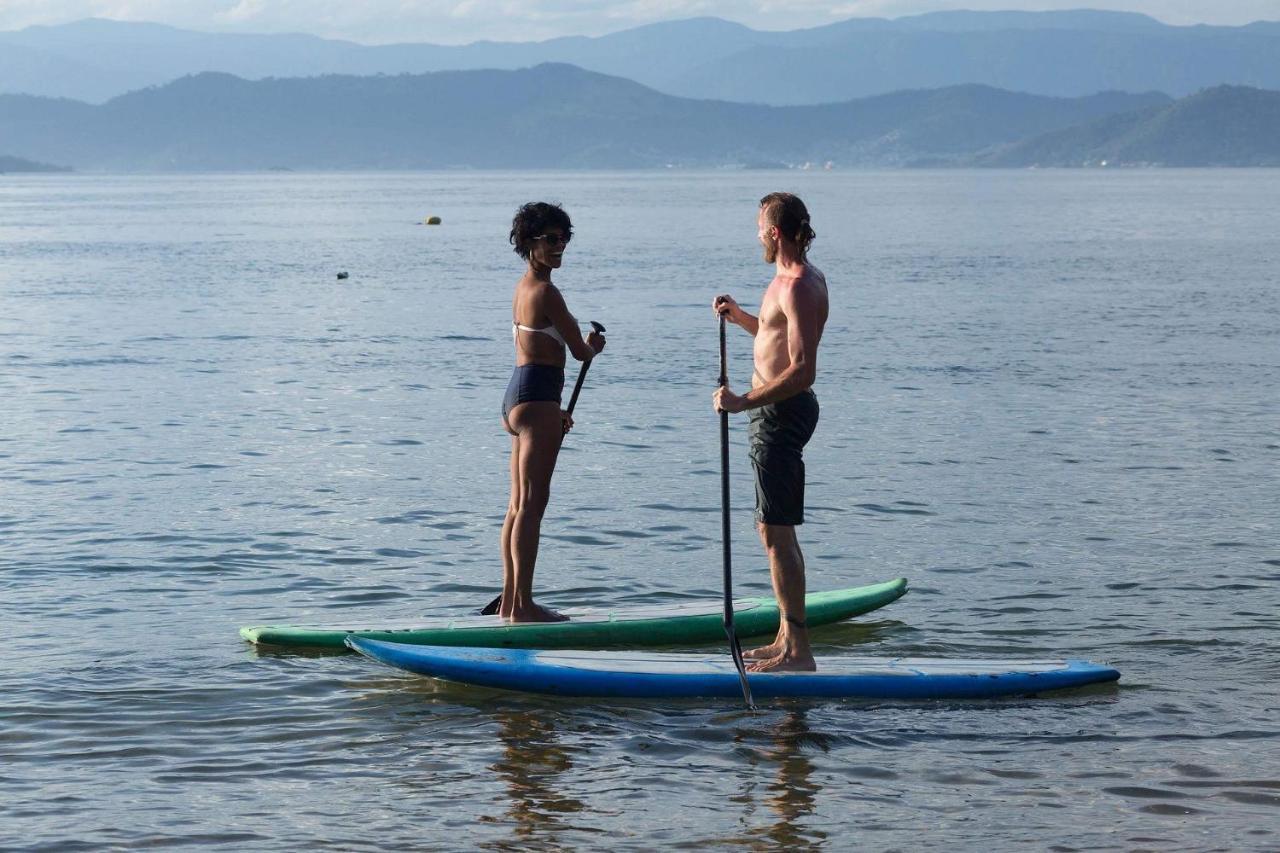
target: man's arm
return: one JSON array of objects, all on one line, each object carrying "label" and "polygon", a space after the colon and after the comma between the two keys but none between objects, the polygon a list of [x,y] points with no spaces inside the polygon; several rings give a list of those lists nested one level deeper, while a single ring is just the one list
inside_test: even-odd
[{"label": "man's arm", "polygon": [[789,365],[772,380],[753,389],[743,396],[744,409],[756,408],[788,398],[811,387],[816,378],[818,344],[821,333],[821,308],[817,294],[812,286],[795,282],[780,288],[778,295],[779,308],[786,318]]},{"label": "man's arm", "polygon": [[722,315],[728,320],[740,326],[754,337],[758,333],[759,321],[758,316],[752,315],[741,308],[731,296],[726,295],[717,296],[713,302],[713,310]]}]

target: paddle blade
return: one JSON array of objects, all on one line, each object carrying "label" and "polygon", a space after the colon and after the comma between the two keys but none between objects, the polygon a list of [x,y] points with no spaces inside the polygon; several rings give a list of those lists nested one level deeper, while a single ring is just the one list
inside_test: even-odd
[{"label": "paddle blade", "polygon": [[498,613],[501,606],[502,596],[500,594],[478,611],[478,615],[494,615]]},{"label": "paddle blade", "polygon": [[729,640],[731,653],[739,678],[744,700],[748,710],[753,711],[757,710],[753,700],[745,668],[745,664],[740,645],[732,624],[727,624],[726,629]]}]

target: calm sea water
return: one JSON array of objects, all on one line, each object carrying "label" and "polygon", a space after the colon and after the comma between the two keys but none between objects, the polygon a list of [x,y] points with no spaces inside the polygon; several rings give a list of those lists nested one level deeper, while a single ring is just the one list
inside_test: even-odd
[{"label": "calm sea water", "polygon": [[[1160,172],[449,174],[3,177],[0,183],[0,613],[8,636],[0,672],[0,847],[59,850],[179,845],[261,849],[860,848],[875,849],[1274,849],[1280,845],[1280,551],[1276,512],[1280,439],[1280,171]],[[354,656],[257,651],[237,639],[239,625],[269,622],[400,622],[470,611],[494,595],[508,472],[498,404],[510,369],[509,297],[522,266],[505,242],[511,212],[525,199],[562,200],[577,230],[558,280],[577,316],[606,323],[611,345],[591,374],[555,482],[536,585],[550,606],[674,603],[719,594],[718,431],[709,403],[718,367],[712,295],[727,291],[753,306],[769,274],[755,243],[755,200],[783,187],[809,201],[834,305],[820,361],[821,424],[808,452],[810,521],[801,531],[814,590],[909,576],[913,592],[889,608],[818,634],[818,652],[975,657],[1087,656],[1123,670],[1120,686],[1014,701],[945,703],[778,702],[752,714],[727,701],[566,701],[471,689],[398,674]],[[766,593],[768,576],[753,535],[742,422],[733,428],[737,592]],[[731,378],[749,377],[749,340],[731,338]]]}]

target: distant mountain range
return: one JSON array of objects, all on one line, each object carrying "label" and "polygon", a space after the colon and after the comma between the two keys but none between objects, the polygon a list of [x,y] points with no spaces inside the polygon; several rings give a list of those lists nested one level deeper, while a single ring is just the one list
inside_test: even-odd
[{"label": "distant mountain range", "polygon": [[0,92],[67,97],[97,103],[124,93],[199,72],[220,71],[247,78],[418,73],[443,70],[515,69],[553,61],[628,78],[671,95],[780,105],[821,104],[909,89],[975,84],[1039,94],[1072,97],[1103,91],[1162,91],[1178,97],[1221,83],[1280,89],[1280,23],[1258,23],[1241,27],[1172,27],[1138,14],[1090,11],[1065,12],[949,12],[894,19],[859,18],[822,27],[786,32],[762,32],[716,18],[663,22],[596,38],[570,37],[534,43],[479,43],[463,46],[412,44],[369,46],[302,35],[249,35],[198,33],[164,26],[91,19],[67,25],[0,32]]},{"label": "distant mountain range", "polygon": [[42,173],[65,172],[72,171],[65,167],[47,164],[10,156],[0,156],[0,174],[13,173]]},{"label": "distant mountain range", "polygon": [[1280,92],[1225,86],[1207,90],[1176,102],[1122,114],[1108,116],[1086,124],[1038,136],[976,158],[975,164],[994,166],[1112,166],[1139,165],[1180,166],[1280,166]]},{"label": "distant mountain range", "polygon": [[842,166],[957,165],[1016,142],[1118,114],[1169,105],[1167,95],[1107,93],[1072,99],[1020,94],[979,86],[903,92],[836,104],[807,107],[779,107],[677,98],[625,80],[565,65],[547,64],[519,71],[470,71],[379,77],[338,76],[251,81],[209,72],[115,98],[103,105],[28,96],[0,95],[0,149],[13,155],[67,163],[80,170],[136,170],[516,168],[637,168],[663,166],[739,166],[834,162]]}]

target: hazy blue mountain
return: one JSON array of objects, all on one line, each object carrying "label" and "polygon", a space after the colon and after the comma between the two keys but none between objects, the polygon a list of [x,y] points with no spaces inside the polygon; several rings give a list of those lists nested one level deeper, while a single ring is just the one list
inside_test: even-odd
[{"label": "hazy blue mountain", "polygon": [[80,169],[156,170],[401,168],[571,168],[735,165],[765,162],[902,165],[920,162],[960,162],[983,150],[1112,114],[1169,102],[1166,95],[1109,93],[1074,99],[1047,98],[972,86],[884,95],[853,102],[811,107],[776,107],[685,99],[662,94],[633,82],[564,65],[548,64],[525,70],[441,72],[423,75],[247,80],[210,72],[118,97],[101,106],[26,96],[0,96],[0,149],[21,156],[69,163]]},{"label": "hazy blue mountain", "polygon": [[205,33],[182,30],[163,25],[90,19],[58,26],[34,26],[20,31],[0,32],[0,91],[66,97],[98,102],[134,89],[171,82],[175,78],[208,70],[231,71],[248,78],[320,73],[365,49],[360,45],[302,35],[246,35]]},{"label": "hazy blue mountain", "polygon": [[[53,130],[89,121],[98,109],[92,105],[68,99],[20,95],[0,95],[0,121],[12,123],[15,129],[20,125],[29,125],[35,128],[46,126]],[[0,126],[0,136],[4,129]]]},{"label": "hazy blue mountain", "polygon": [[38,162],[16,157],[0,155],[0,174],[11,173],[35,173],[64,172],[71,171],[69,168]]},{"label": "hazy blue mountain", "polygon": [[961,10],[936,12],[895,19],[893,23],[900,29],[910,29],[959,32],[1005,30],[1059,29],[1064,30],[1090,30],[1104,32],[1155,32],[1172,28],[1149,16],[1138,13],[1080,9],[1041,12],[1021,11],[1004,11],[980,12]]},{"label": "hazy blue mountain", "polygon": [[1222,82],[1280,89],[1280,24],[1262,23],[1241,27],[1171,27],[1143,15],[1100,11],[1063,12],[942,12],[896,19],[859,18],[815,28],[785,32],[763,32],[711,17],[654,24],[596,38],[572,37],[533,43],[481,42],[463,46],[412,44],[371,46],[299,35],[248,35],[197,33],[159,25],[93,20],[0,33],[0,91],[70,97],[93,102],[202,71],[221,71],[245,78],[418,73],[441,70],[514,69],[549,62],[566,63],[635,80],[669,94],[771,104],[818,104],[913,88],[934,88],[971,83],[1042,94],[1076,96],[1102,91],[1162,91],[1181,96]]},{"label": "hazy blue mountain", "polygon": [[748,48],[653,83],[663,90],[698,97],[750,100],[774,104],[820,102],[869,95],[889,89],[931,88],[965,82],[1043,94],[1070,96],[1105,90],[1162,91],[1178,96],[1224,82],[1280,88],[1280,37],[1264,29],[1160,27],[1152,30],[1110,30],[1030,29],[946,31],[934,30],[847,31],[826,44],[764,45]]},{"label": "hazy blue mountain", "polygon": [[248,79],[346,74],[357,75],[419,73],[441,70],[513,69],[557,60],[608,72],[655,71],[654,67],[690,67],[689,57],[716,59],[753,45],[760,34],[737,24],[710,17],[640,27],[599,38],[567,37],[541,42],[517,43],[481,42],[463,46],[400,44],[371,46],[304,35],[253,35],[192,32],[163,25],[90,19],[59,26],[39,26],[0,34],[0,91],[68,97],[94,102],[203,71],[220,71]]},{"label": "hazy blue mountain", "polygon": [[1081,126],[1041,135],[978,158],[979,164],[995,166],[1096,166],[1100,165],[1223,166],[1280,166],[1280,92],[1222,85],[1169,104],[1106,117]]}]

